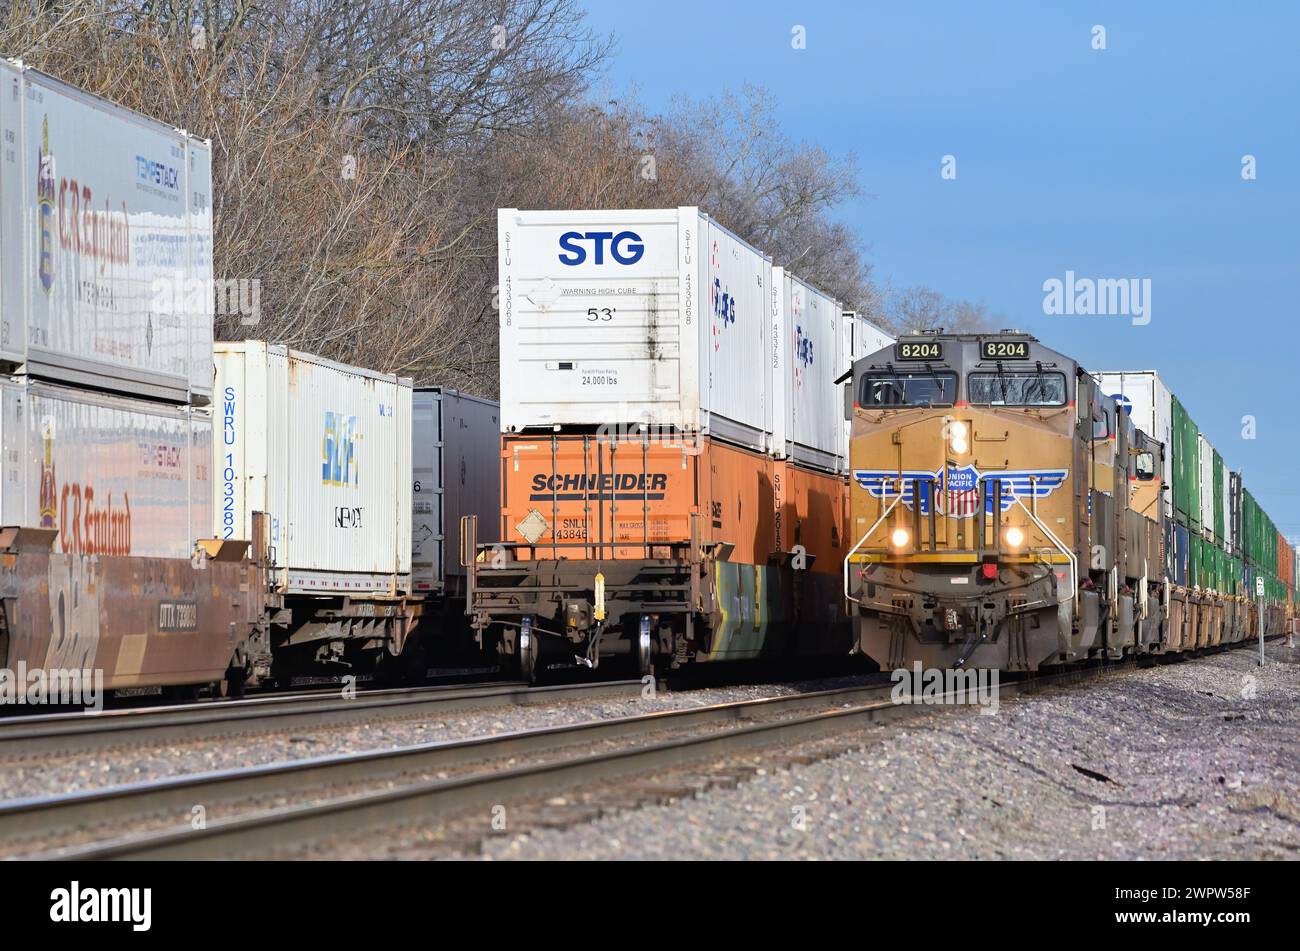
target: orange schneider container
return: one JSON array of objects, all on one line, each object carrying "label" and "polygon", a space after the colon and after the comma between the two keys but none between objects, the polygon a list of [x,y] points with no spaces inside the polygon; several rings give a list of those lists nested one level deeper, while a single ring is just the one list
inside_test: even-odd
[{"label": "orange schneider container", "polygon": [[848,492],[845,478],[812,471],[707,438],[676,441],[631,435],[622,437],[560,434],[535,437],[502,437],[502,539],[534,546],[517,551],[518,558],[623,559],[671,557],[673,544],[681,553],[691,537],[693,515],[701,545],[721,545],[719,557],[738,564],[767,565],[805,557],[810,571],[838,573],[846,547]]}]

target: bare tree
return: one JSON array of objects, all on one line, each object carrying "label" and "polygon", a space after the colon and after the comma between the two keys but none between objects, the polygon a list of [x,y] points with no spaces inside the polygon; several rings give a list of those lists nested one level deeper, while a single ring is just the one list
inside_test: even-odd
[{"label": "bare tree", "polygon": [[994,319],[984,304],[948,298],[934,290],[923,286],[911,286],[906,288],[885,293],[883,297],[883,322],[897,333],[940,330],[956,333],[973,333],[996,329]]},{"label": "bare tree", "polygon": [[217,313],[218,338],[261,337],[347,361],[485,393],[498,387],[495,208],[636,208],[698,205],[774,259],[869,317],[898,326],[978,327],[986,318],[981,305],[950,301],[920,287],[887,294],[875,285],[858,237],[832,214],[845,201],[859,195],[855,162],[781,134],[771,94],[754,85],[704,101],[676,100],[663,115],[647,111],[633,100],[591,97],[588,85],[612,50],[612,40],[590,30],[578,0],[52,0],[38,4],[0,0],[0,48],[69,82],[213,140],[216,276],[260,281],[261,322],[250,327],[236,314]]}]

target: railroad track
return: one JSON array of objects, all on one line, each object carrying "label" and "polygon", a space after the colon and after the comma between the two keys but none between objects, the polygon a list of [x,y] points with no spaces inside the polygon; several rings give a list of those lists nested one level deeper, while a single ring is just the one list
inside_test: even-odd
[{"label": "railroad track", "polygon": [[641,681],[618,681],[606,683],[535,687],[519,682],[386,689],[359,692],[350,700],[335,691],[263,696],[249,699],[103,711],[96,713],[61,713],[18,717],[0,721],[0,760],[100,751],[107,749],[273,731],[307,729],[354,724],[423,714],[465,711],[507,705],[533,704],[638,694],[642,687]]},{"label": "railroad track", "polygon": [[[935,704],[895,704],[891,684],[873,684],[771,698],[726,703],[493,735],[184,776],[101,789],[0,803],[0,856],[47,859],[177,859],[225,858],[290,851],[308,844],[386,826],[426,828],[470,816],[475,840],[486,835],[489,810],[503,802],[541,802],[558,793],[612,786],[614,803],[645,801],[637,792],[617,794],[640,781],[756,753],[768,766],[808,761],[798,746],[887,720],[935,710]],[[1073,684],[1136,668],[1140,663],[1132,659],[999,682],[998,703],[1045,688]],[[192,821],[201,805],[204,822]],[[943,702],[956,700],[951,693],[941,692]]]},{"label": "railroad track", "polygon": [[[45,859],[201,859],[272,853],[333,836],[408,822],[430,823],[472,812],[485,818],[496,803],[550,796],[558,792],[678,769],[703,761],[776,748],[783,756],[795,745],[934,708],[894,703],[891,684],[876,684],[611,719],[204,774],[0,804],[0,843],[27,856]],[[1097,673],[1132,668],[1127,663],[1001,683],[998,702],[1025,691],[1087,679]],[[202,806],[206,821],[197,829],[192,821],[196,806]]]}]

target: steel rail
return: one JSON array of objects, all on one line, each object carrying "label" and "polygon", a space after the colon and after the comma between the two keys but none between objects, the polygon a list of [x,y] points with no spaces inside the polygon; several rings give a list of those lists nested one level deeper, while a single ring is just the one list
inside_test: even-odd
[{"label": "steel rail", "polygon": [[[447,741],[197,775],[0,804],[0,841],[32,840],[44,833],[77,831],[92,822],[173,813],[177,823],[167,828],[30,853],[23,857],[47,859],[223,858],[280,849],[323,837],[491,806],[512,797],[534,798],[582,785],[781,744],[800,743],[892,718],[927,711],[938,700],[953,702],[959,698],[946,691],[927,702],[893,702],[891,684],[876,684],[668,711],[454,741]],[[386,787],[210,819],[202,829],[190,828],[192,806],[244,800],[267,794],[322,795],[326,783],[387,783]],[[1138,658],[999,681],[998,702],[1051,687],[1082,683],[1103,675],[1138,669]],[[587,752],[600,742],[790,712],[787,716],[607,751]],[[395,776],[449,767],[475,768],[465,775],[392,786]],[[540,762],[492,767],[492,761],[557,751],[574,746],[583,752]],[[807,707],[819,708],[809,715],[796,712]]]},{"label": "steel rail", "polygon": [[587,749],[598,743],[630,736],[745,719],[766,713],[832,706],[888,694],[892,686],[878,684],[678,709],[456,740],[440,741],[196,774],[57,795],[0,802],[0,842],[10,842],[42,833],[73,831],[89,824],[171,812],[187,818],[194,805],[210,806],[270,794],[305,794],[328,785],[360,781],[374,782],[408,773],[458,767],[517,756],[534,756],[575,745]]},{"label": "steel rail", "polygon": [[[127,808],[136,812],[144,804],[177,811],[177,824],[166,829],[108,839],[28,856],[43,859],[204,859],[272,851],[319,838],[489,806],[511,797],[534,797],[631,774],[678,767],[705,758],[812,740],[875,722],[926,711],[935,703],[897,703],[887,697],[893,686],[885,684],[716,705],[443,743],[176,779],[0,806],[0,834],[50,827],[49,817],[59,817],[61,825],[125,810],[119,800],[136,800]],[[262,792],[306,791],[348,777],[382,781],[386,772],[456,765],[577,746],[586,751],[602,740],[752,718],[755,714],[794,711],[807,706],[822,707],[814,713],[782,717],[651,743],[493,769],[488,765],[467,775],[408,784],[210,819],[202,829],[190,828],[189,811],[196,803],[212,801],[213,790],[224,785],[225,794],[247,796]],[[999,702],[1017,694],[1135,667],[1129,661],[1000,684]],[[956,696],[946,692],[939,697],[952,702]]]},{"label": "steel rail", "polygon": [[270,731],[348,725],[377,719],[415,715],[432,710],[448,712],[637,694],[643,688],[640,680],[588,684],[530,687],[522,682],[424,687],[359,692],[350,700],[333,691],[317,695],[271,696],[244,700],[106,711],[95,713],[49,714],[15,718],[0,723],[0,759],[86,752],[128,745],[141,745]]}]

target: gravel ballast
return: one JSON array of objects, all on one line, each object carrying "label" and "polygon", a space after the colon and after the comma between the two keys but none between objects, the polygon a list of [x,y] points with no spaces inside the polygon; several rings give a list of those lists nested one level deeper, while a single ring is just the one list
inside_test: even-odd
[{"label": "gravel ballast", "polygon": [[572,700],[532,705],[504,705],[497,708],[400,718],[380,718],[363,725],[302,729],[156,745],[127,747],[95,753],[17,760],[0,755],[0,800],[65,793],[189,774],[426,743],[453,740],[655,712],[770,697],[879,681],[877,674],[788,683],[657,691],[651,699],[643,696]]},{"label": "gravel ballast", "polygon": [[1055,859],[1286,859],[1300,855],[1300,650],[1273,643],[1263,669],[1250,649],[1110,675],[1006,702],[993,717],[963,711],[866,729],[859,748],[821,761],[760,773],[733,788],[714,788],[678,802],[623,811],[571,827],[483,839],[483,857],[491,859]]}]

